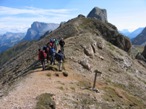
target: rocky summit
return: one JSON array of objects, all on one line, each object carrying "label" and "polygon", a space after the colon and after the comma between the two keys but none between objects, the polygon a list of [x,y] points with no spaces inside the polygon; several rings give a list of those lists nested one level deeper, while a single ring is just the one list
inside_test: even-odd
[{"label": "rocky summit", "polygon": [[96,7],[92,9],[90,13],[89,13],[87,17],[90,18],[92,18],[100,20],[103,22],[107,22],[108,21],[107,18],[107,13],[106,9],[101,9],[97,7]]},{"label": "rocky summit", "polygon": [[[134,59],[129,55],[131,47],[131,44],[128,38],[125,37],[118,32],[115,26],[107,22],[103,22],[97,19],[87,18],[83,15],[79,15],[79,16],[64,23],[58,28],[50,33],[45,35],[41,40],[34,42],[27,47],[21,52],[17,54],[12,58],[7,61],[0,69],[0,97],[1,95],[0,104],[1,102],[0,109],[9,109],[13,108],[28,109],[146,109],[146,95],[145,91],[146,89],[146,66],[143,61]],[[57,69],[57,65],[52,65],[46,64],[46,70],[41,72],[40,64],[37,59],[38,48],[42,47],[48,42],[50,38],[59,38],[63,37],[65,41],[65,60],[63,63],[63,71],[59,72]],[[94,83],[95,73],[97,76],[96,80]]]}]

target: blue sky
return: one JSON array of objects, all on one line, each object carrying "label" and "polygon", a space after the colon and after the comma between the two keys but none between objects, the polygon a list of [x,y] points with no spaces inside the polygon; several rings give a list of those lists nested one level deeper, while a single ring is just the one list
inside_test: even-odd
[{"label": "blue sky", "polygon": [[95,7],[97,7],[108,10],[107,11],[108,21],[113,24],[120,30],[124,29],[128,29],[131,31],[138,28],[139,27],[146,27],[146,0],[0,0],[0,33],[5,33],[6,31],[17,32],[26,32],[27,30],[31,25],[34,21],[37,21],[49,23],[59,23],[63,21],[66,21],[75,17],[79,15],[80,14],[87,16],[90,11]]}]

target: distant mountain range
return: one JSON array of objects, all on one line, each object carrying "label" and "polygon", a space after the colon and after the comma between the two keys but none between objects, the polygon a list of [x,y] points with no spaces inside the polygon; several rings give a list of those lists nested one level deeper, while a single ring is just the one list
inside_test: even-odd
[{"label": "distant mountain range", "polygon": [[137,45],[145,45],[146,43],[146,26],[141,33],[136,37],[132,40],[132,44]]},{"label": "distant mountain range", "polygon": [[0,35],[0,53],[4,51],[13,46],[19,42],[24,38],[25,34],[26,33],[14,33],[8,32],[3,35]]},{"label": "distant mountain range", "polygon": [[134,38],[141,33],[144,28],[145,27],[142,27],[138,28],[135,30],[131,32],[130,33],[128,29],[126,29],[119,31],[121,33],[126,36],[130,39],[132,40]]},{"label": "distant mountain range", "polygon": [[124,29],[120,31],[119,32],[126,36],[128,36],[130,33],[128,29]]},{"label": "distant mountain range", "polygon": [[[48,23],[40,22],[34,21],[36,22],[33,22],[31,26],[27,31],[26,33],[14,33],[8,32],[2,35],[0,35],[0,53],[8,49],[16,44],[17,44],[21,41],[28,41],[37,40],[41,38],[41,36],[43,36],[46,32],[48,33],[54,30],[59,27],[59,24],[53,23]],[[132,32],[130,32],[126,29],[125,29],[121,31],[118,31],[121,33],[126,36],[130,38],[133,44],[137,44],[139,45],[144,44],[146,43],[146,39],[143,37],[146,37],[145,32],[143,32],[144,28],[145,27],[141,27],[137,29]]]},{"label": "distant mountain range", "polygon": [[144,27],[141,27],[137,29],[130,33],[128,36],[132,39],[136,37],[143,31]]},{"label": "distant mountain range", "polygon": [[28,41],[37,40],[43,35],[47,32],[50,32],[54,30],[59,27],[59,24],[51,23],[35,22],[33,22],[31,26],[27,31],[27,33],[14,33],[8,32],[2,35],[0,35],[0,53],[8,49],[16,44],[17,44],[21,41]]},{"label": "distant mountain range", "polygon": [[119,32],[128,37],[129,37],[133,45],[146,45],[146,27],[141,27],[137,29],[132,32],[130,32],[126,29],[125,29]]}]

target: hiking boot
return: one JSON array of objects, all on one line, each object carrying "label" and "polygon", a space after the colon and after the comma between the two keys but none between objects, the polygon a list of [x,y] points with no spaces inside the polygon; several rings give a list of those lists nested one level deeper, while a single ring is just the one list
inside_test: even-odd
[{"label": "hiking boot", "polygon": [[59,70],[59,72],[62,72],[62,70]]},{"label": "hiking boot", "polygon": [[44,71],[46,69],[44,68],[41,70]]}]

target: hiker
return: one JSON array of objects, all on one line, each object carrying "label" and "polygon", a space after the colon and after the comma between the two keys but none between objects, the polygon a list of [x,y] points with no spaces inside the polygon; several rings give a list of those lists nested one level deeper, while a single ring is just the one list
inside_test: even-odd
[{"label": "hiker", "polygon": [[61,52],[64,54],[64,47],[65,43],[62,37],[61,40],[59,42]]},{"label": "hiker", "polygon": [[56,52],[54,48],[52,46],[49,50],[49,54],[51,58],[50,61],[50,65],[53,65],[51,64],[55,65],[55,54]]},{"label": "hiker", "polygon": [[58,53],[55,54],[55,58],[58,62],[58,67],[59,71],[62,71],[62,64],[64,60],[64,55],[60,49],[58,52]]},{"label": "hiker", "polygon": [[41,63],[42,67],[42,70],[45,70],[45,62],[46,54],[43,50],[39,49],[38,50],[39,54],[38,52],[38,59]]},{"label": "hiker", "polygon": [[49,46],[47,45],[43,47],[44,52],[45,50],[47,62],[48,64],[49,56]]},{"label": "hiker", "polygon": [[53,46],[56,51],[57,51],[58,40],[54,38]]},{"label": "hiker", "polygon": [[53,39],[51,38],[47,44],[48,47],[53,47]]}]

